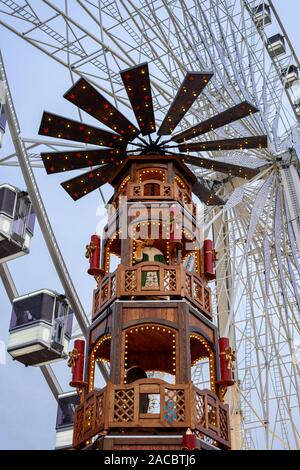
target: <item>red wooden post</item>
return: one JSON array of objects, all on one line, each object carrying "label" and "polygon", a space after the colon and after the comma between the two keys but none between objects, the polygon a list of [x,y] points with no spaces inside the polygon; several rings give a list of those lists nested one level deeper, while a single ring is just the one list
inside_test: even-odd
[{"label": "red wooden post", "polygon": [[219,339],[219,347],[220,367],[220,371],[221,377],[219,383],[220,385],[229,386],[234,385],[233,374],[233,364],[235,357],[235,353],[231,348],[229,344],[229,339],[224,337]]},{"label": "red wooden post", "polygon": [[76,339],[74,343],[74,347],[73,351],[69,355],[69,359],[68,364],[72,369],[72,380],[69,385],[75,387],[80,387],[83,383],[84,360],[85,350],[85,341],[81,339]]},{"label": "red wooden post", "polygon": [[101,241],[99,236],[95,234],[90,237],[92,238],[91,239],[90,244],[86,246],[86,256],[89,260],[89,265],[88,274],[95,276],[98,276],[101,270],[100,269],[100,247]]},{"label": "red wooden post", "polygon": [[191,451],[197,449],[197,437],[189,428],[183,436],[182,445],[182,449],[185,450]]},{"label": "red wooden post", "polygon": [[204,275],[209,279],[215,279],[215,268],[214,264],[215,260],[215,252],[213,248],[213,244],[212,240],[208,239],[204,240],[203,248],[204,260]]}]

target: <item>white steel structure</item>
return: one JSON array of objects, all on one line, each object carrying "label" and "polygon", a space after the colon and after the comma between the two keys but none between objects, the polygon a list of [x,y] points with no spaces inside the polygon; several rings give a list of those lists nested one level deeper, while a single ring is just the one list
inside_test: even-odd
[{"label": "white steel structure", "polygon": [[[233,443],[236,448],[253,449],[300,449],[299,353],[300,267],[300,184],[299,177],[300,155],[300,102],[299,61],[272,2],[237,0],[41,0],[34,2],[23,0],[1,0],[2,25],[69,71],[72,83],[78,77],[85,78],[113,99],[115,105],[121,108],[127,105],[118,71],[145,61],[149,62],[153,88],[156,120],[162,119],[187,70],[212,70],[215,74],[209,85],[182,122],[182,128],[190,127],[199,116],[205,119],[246,99],[260,109],[261,113],[211,132],[206,139],[268,134],[269,149],[229,153],[219,151],[218,159],[260,168],[260,173],[251,182],[194,167],[195,174],[211,180],[212,188],[227,201],[224,207],[208,207],[203,214],[206,232],[214,237],[218,258],[215,306],[216,319],[219,323],[222,335],[230,335],[237,352],[236,385],[227,396],[231,405]],[[0,158],[2,165],[20,165],[29,194],[34,205],[38,220],[63,288],[73,308],[82,334],[86,335],[88,319],[81,305],[52,230],[33,174],[42,166],[37,155],[42,148],[61,149],[72,144],[34,138],[22,140],[20,133],[23,124],[18,122],[2,62],[0,71],[6,87],[6,109],[9,128],[15,147],[15,153]],[[6,265],[0,265],[0,272],[10,297],[17,295]],[[52,390],[57,396],[61,391],[51,368],[47,366],[42,369]],[[195,371],[194,380],[201,380],[201,369]]]}]

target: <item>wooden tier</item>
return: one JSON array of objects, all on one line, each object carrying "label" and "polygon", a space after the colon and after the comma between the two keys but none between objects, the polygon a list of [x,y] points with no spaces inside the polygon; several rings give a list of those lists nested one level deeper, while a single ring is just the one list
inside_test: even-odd
[{"label": "wooden tier", "polygon": [[[115,385],[109,382],[106,387],[100,390],[96,389],[88,394],[82,404],[77,407],[75,412],[73,448],[81,448],[85,446],[88,440],[97,435],[114,432],[147,434],[154,428],[158,434],[171,433],[184,433],[188,427],[200,436],[204,437],[220,448],[230,449],[229,411],[227,405],[222,404],[215,394],[209,390],[200,390],[191,384],[181,384],[171,385],[159,379],[142,379],[128,385]],[[145,395],[156,395],[158,399],[158,405],[154,413],[145,411],[143,403]]]},{"label": "wooden tier", "polygon": [[195,204],[193,203],[192,198],[191,191],[187,188],[180,187],[177,181],[170,183],[163,182],[153,179],[149,179],[143,182],[130,182],[129,179],[120,190],[114,200],[114,204],[108,208],[108,215],[111,216],[112,214],[124,200],[119,200],[120,197],[126,197],[128,202],[133,201],[142,201],[146,202],[150,200],[151,202],[164,201],[174,201],[178,202],[190,213],[195,217],[197,209]]},{"label": "wooden tier", "polygon": [[[103,310],[107,308],[116,298],[130,299],[134,298],[139,299],[145,299],[150,296],[159,299],[163,297],[171,299],[182,298],[186,298],[198,308],[210,319],[212,319],[211,306],[211,291],[209,287],[204,286],[203,280],[196,274],[185,270],[182,265],[178,266],[170,266],[157,262],[144,262],[132,267],[126,267],[119,265],[116,271],[105,276],[98,287],[94,292],[93,313],[93,319],[99,316]],[[142,272],[154,271],[159,273],[159,285],[156,289],[147,287],[142,285]]]}]

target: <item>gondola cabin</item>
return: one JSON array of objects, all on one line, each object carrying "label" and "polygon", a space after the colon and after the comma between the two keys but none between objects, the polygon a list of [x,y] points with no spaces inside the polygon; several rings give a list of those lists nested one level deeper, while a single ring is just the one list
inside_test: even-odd
[{"label": "gondola cabin", "polygon": [[294,105],[294,109],[298,119],[300,120],[300,105],[296,104]]},{"label": "gondola cabin", "polygon": [[66,357],[72,330],[72,320],[73,314],[68,302],[64,296],[47,289],[43,289],[14,299],[9,333],[8,348],[8,352],[13,358],[26,365],[30,365],[37,366],[46,364]]},{"label": "gondola cabin", "polygon": [[80,404],[79,394],[75,391],[71,391],[69,392],[63,393],[58,396],[58,404],[56,426],[56,441],[55,450],[65,449],[64,450],[72,448],[73,428],[74,415],[75,411],[75,407]]},{"label": "gondola cabin", "polygon": [[259,27],[263,27],[268,25],[272,23],[271,13],[270,6],[265,3],[261,3],[254,8],[253,7],[252,14],[255,24]]},{"label": "gondola cabin", "polygon": [[267,42],[267,47],[271,57],[274,58],[280,56],[286,52],[285,40],[284,36],[280,34],[277,34],[267,39],[269,40]]},{"label": "gondola cabin", "polygon": [[29,253],[29,251],[34,229],[35,215],[33,211],[32,205],[27,193],[22,191],[15,187],[8,184],[2,184],[0,187],[0,262],[4,262]]},{"label": "gondola cabin", "polygon": [[282,69],[281,74],[281,76],[284,82],[284,84],[286,88],[290,88],[293,84],[299,80],[299,74],[298,67],[297,67],[293,64],[289,66]]}]

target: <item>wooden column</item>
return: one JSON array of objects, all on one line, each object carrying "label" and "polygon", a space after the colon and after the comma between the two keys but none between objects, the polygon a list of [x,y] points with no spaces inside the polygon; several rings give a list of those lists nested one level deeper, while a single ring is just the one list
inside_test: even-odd
[{"label": "wooden column", "polygon": [[130,178],[131,182],[136,183],[138,182],[137,177],[137,167],[136,162],[134,162],[131,164],[130,173]]},{"label": "wooden column", "polygon": [[177,359],[177,374],[178,376],[177,381],[182,384],[190,381],[191,377],[190,364],[191,364],[190,345],[189,325],[188,320],[188,306],[184,303],[180,302],[178,305],[178,338]]},{"label": "wooden column", "polygon": [[111,372],[110,376],[111,378],[111,382],[117,384],[121,383],[121,376],[122,354],[123,354],[122,347],[122,326],[123,322],[122,319],[123,311],[122,304],[115,302],[113,306],[112,321],[112,331],[111,348],[110,355],[111,359],[110,364]]},{"label": "wooden column", "polygon": [[130,223],[130,219],[128,215],[129,208],[127,204],[124,204],[121,209],[119,215],[119,227],[122,231],[120,236],[121,240],[121,264],[127,266],[131,266],[132,264],[131,240],[129,236],[128,229]]},{"label": "wooden column", "polygon": [[173,163],[169,162],[168,164],[167,177],[167,181],[168,183],[172,183],[174,180],[175,173],[174,168],[174,167]]}]

